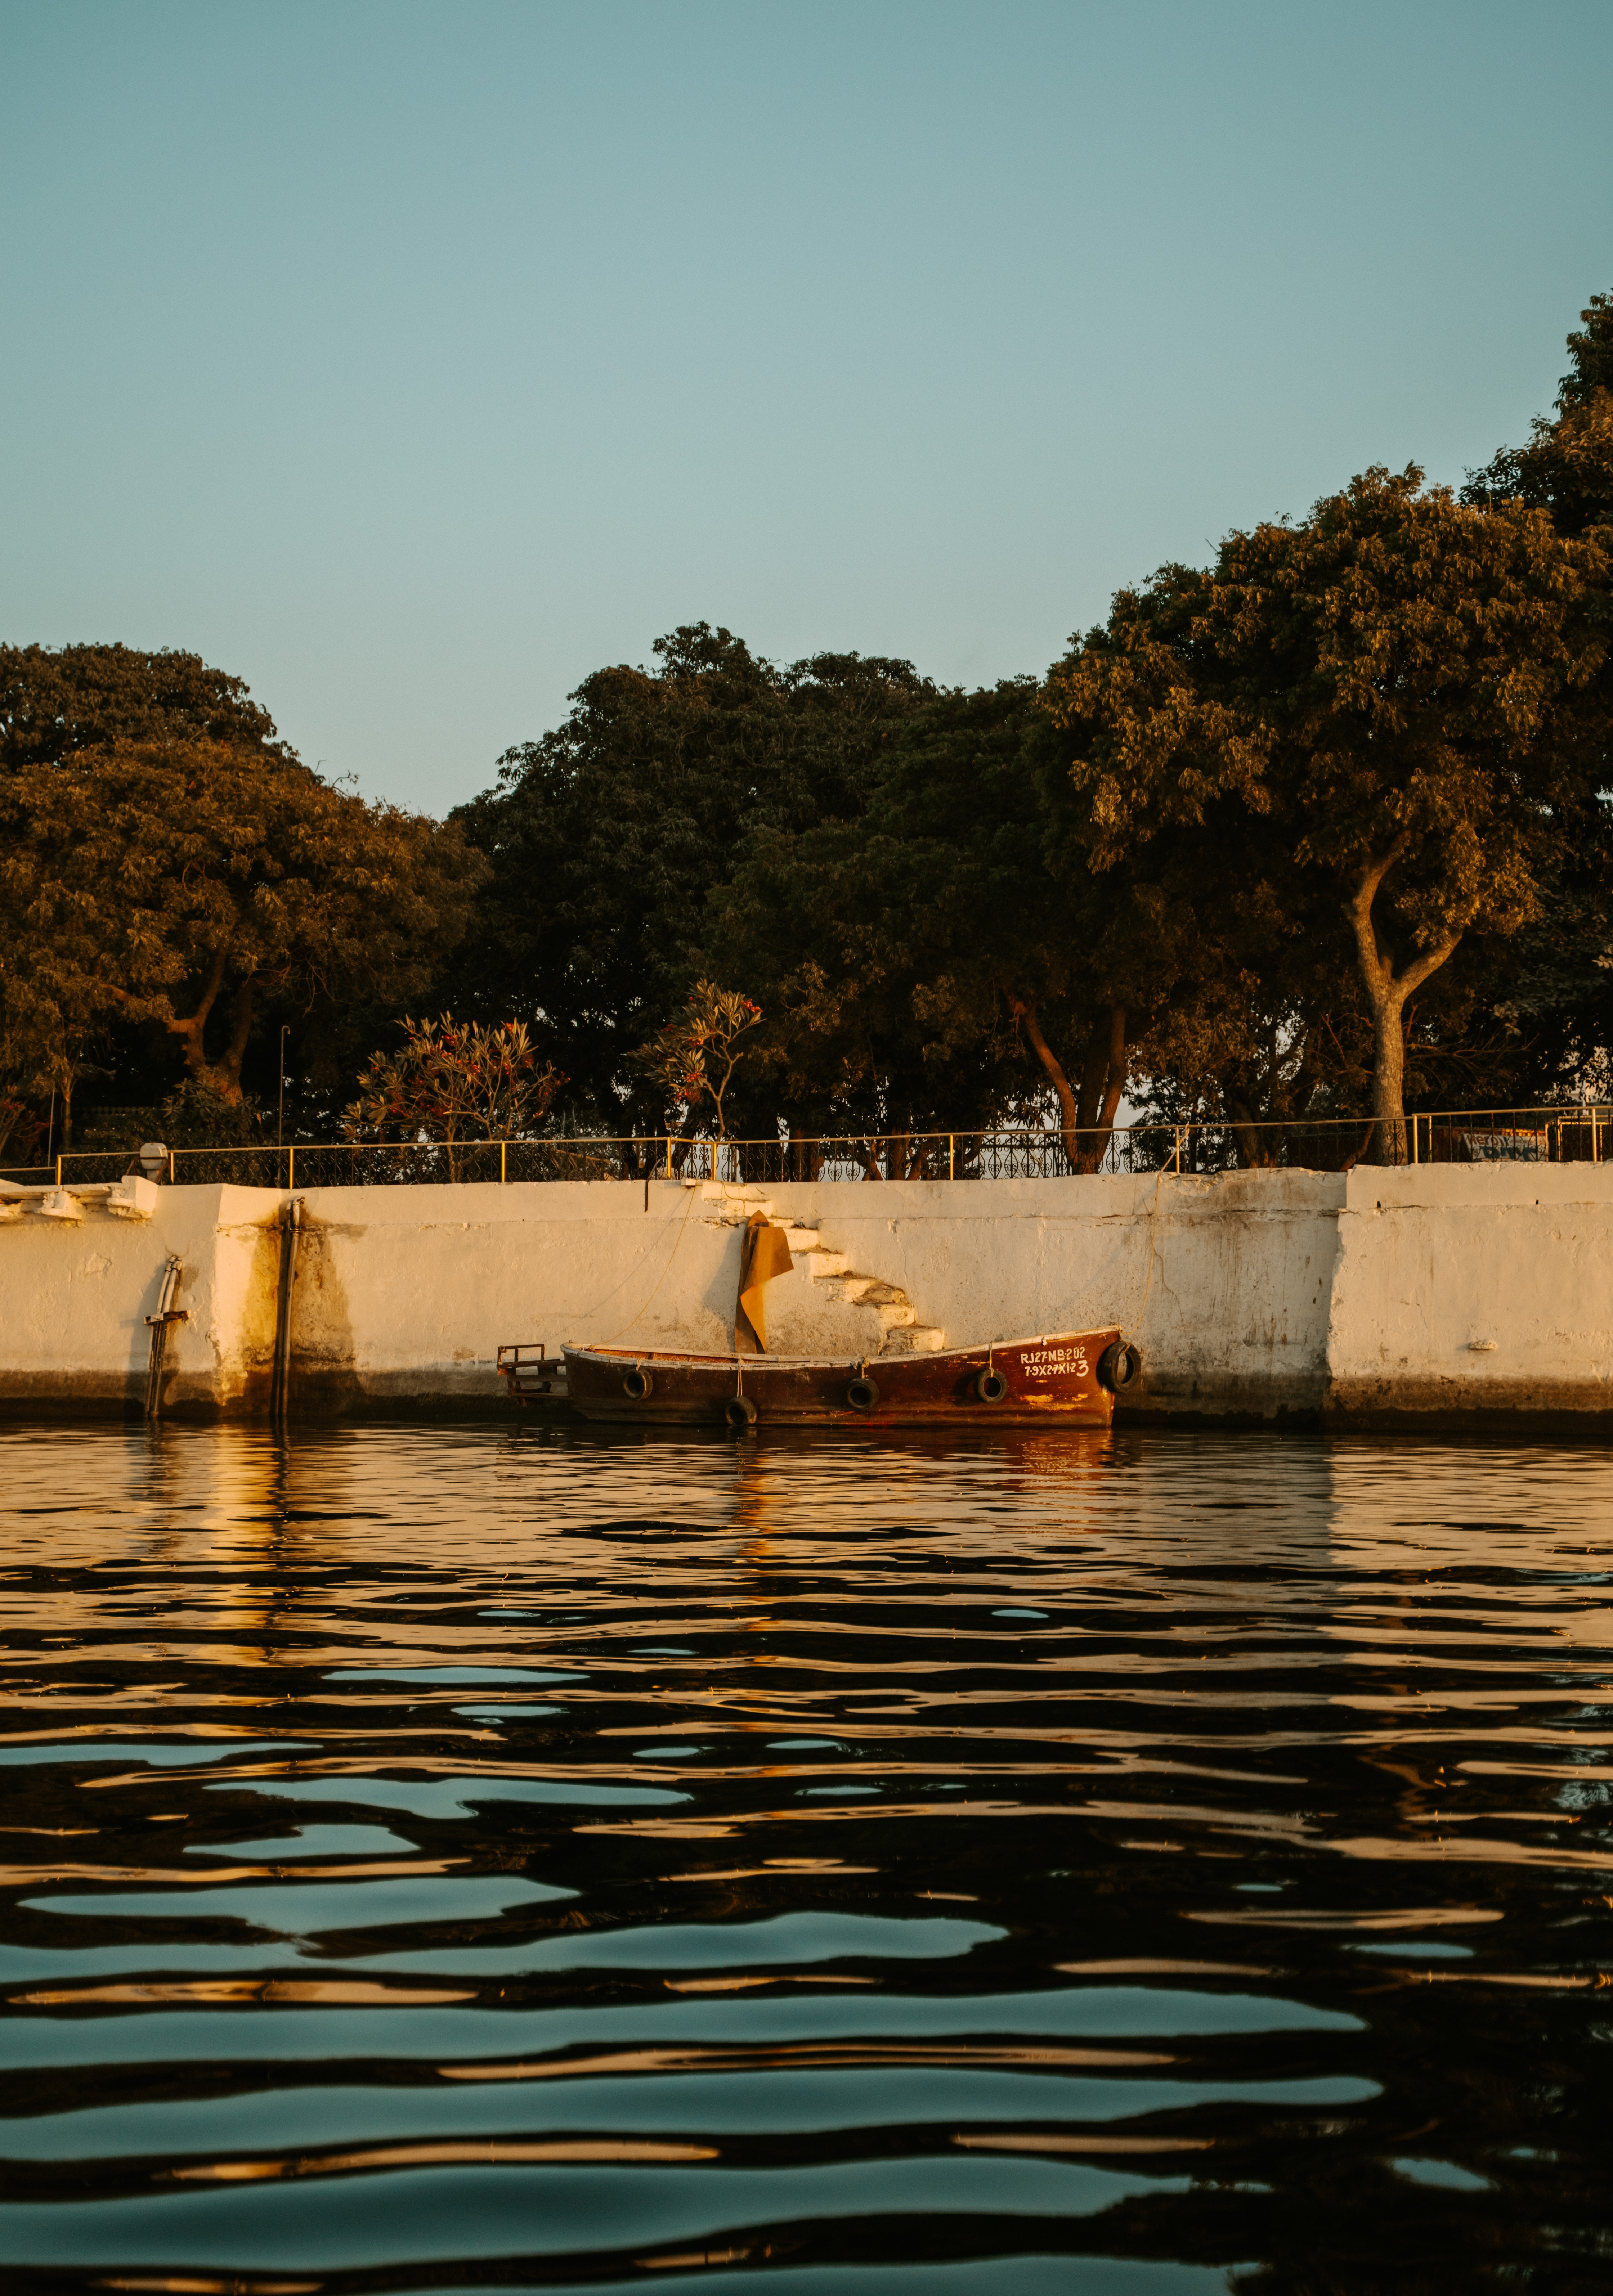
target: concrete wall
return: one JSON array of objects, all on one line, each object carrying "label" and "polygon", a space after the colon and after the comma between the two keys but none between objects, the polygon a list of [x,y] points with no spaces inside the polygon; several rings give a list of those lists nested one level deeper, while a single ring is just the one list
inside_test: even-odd
[{"label": "concrete wall", "polygon": [[[770,1196],[775,1217],[814,1229],[859,1272],[900,1288],[949,1345],[1118,1323],[1141,1345],[1146,1376],[1127,1415],[1335,1419],[1345,1424],[1461,1423],[1613,1428],[1613,1168],[1570,1165],[1174,1177],[780,1185]],[[574,1341],[725,1350],[730,1346],[743,1210],[672,1184],[654,1182],[306,1191],[293,1322],[293,1412],[500,1408],[496,1349],[505,1341]],[[12,1410],[138,1408],[164,1265],[177,1253],[184,1270],[165,1375],[165,1408],[180,1414],[266,1408],[274,1339],[281,1195],[269,1190],[164,1187],[150,1222],[120,1221],[92,1203],[79,1223],[47,1220],[32,1209],[0,1220],[0,1406]],[[769,1287],[769,1341],[779,1352],[868,1353],[869,1315],[795,1272]]]},{"label": "concrete wall", "polygon": [[1569,1164],[1533,1166],[1452,1166],[1352,1173],[1346,1184],[1327,1335],[1327,1413],[1342,1423],[1377,1426],[1407,1423],[1555,1425],[1613,1414],[1613,1167]]}]

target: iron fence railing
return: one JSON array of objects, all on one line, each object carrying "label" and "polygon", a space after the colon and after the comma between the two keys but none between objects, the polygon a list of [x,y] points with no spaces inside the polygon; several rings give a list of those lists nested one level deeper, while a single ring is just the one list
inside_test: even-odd
[{"label": "iron fence railing", "polygon": [[133,1170],[169,1184],[226,1184],[285,1190],[351,1185],[580,1181],[652,1177],[771,1184],[812,1180],[956,1179],[1059,1177],[1079,1172],[1211,1174],[1241,1168],[1270,1168],[1339,1171],[1361,1162],[1601,1162],[1613,1155],[1613,1105],[1600,1103],[1529,1109],[1420,1112],[1391,1126],[1362,1118],[1236,1123],[1227,1120],[1139,1124],[1067,1136],[1051,1128],[717,1141],[680,1136],[547,1137],[449,1144],[423,1140],[399,1144],[347,1143],[62,1153],[47,1165],[0,1171],[12,1184],[70,1186],[114,1180]]}]

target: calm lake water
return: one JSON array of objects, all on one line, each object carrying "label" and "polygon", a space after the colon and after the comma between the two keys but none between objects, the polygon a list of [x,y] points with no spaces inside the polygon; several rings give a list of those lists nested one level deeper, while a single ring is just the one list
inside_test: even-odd
[{"label": "calm lake water", "polygon": [[1213,1435],[1027,1436],[992,1447],[604,1439],[570,1430],[349,1429],[276,1443],[261,1431],[0,1431],[4,1735],[0,1743],[0,2267],[8,2287],[257,2292],[689,2287],[736,2296],[1206,2296],[1211,2291],[1607,2290],[1613,2283],[1613,1460],[1607,1452]]}]

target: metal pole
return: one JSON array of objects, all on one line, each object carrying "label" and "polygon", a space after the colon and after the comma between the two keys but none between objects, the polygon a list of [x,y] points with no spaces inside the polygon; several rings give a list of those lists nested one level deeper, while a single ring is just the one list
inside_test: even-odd
[{"label": "metal pole", "polygon": [[949,1133],[949,1179],[955,1179],[955,1135]]},{"label": "metal pole", "polygon": [[176,1175],[175,1152],[171,1148],[169,1152],[169,1182],[170,1185],[175,1184]]},{"label": "metal pole", "polygon": [[59,1152],[54,1159],[55,1184],[58,1188],[62,1186],[62,1155]]},{"label": "metal pole", "polygon": [[507,1140],[500,1140],[500,1184],[507,1184]]},{"label": "metal pole", "polygon": [[282,1216],[280,1260],[276,1339],[271,1391],[271,1417],[276,1424],[284,1424],[287,1414],[291,1370],[293,1297],[296,1276],[297,1248],[301,1209],[300,1200],[293,1198],[286,1204]]},{"label": "metal pole", "polygon": [[169,1326],[172,1321],[186,1319],[184,1311],[175,1311],[173,1306],[181,1271],[181,1260],[175,1255],[167,1263],[155,1316],[146,1318],[151,1333],[145,1415],[149,1422],[160,1418],[162,1384]]},{"label": "metal pole", "polygon": [[1414,1167],[1419,1161],[1419,1118],[1414,1112],[1411,1118],[1411,1161]]},{"label": "metal pole", "polygon": [[288,1174],[287,1184],[288,1191],[294,1187],[294,1164],[295,1144],[292,1144],[287,1149],[288,1161]]}]

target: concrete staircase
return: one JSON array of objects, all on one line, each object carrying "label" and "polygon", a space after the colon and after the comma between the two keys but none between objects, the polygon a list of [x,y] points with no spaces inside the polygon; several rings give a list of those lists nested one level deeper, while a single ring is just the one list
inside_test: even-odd
[{"label": "concrete staircase", "polygon": [[[942,1330],[922,1324],[905,1291],[884,1280],[855,1271],[846,1255],[825,1246],[819,1229],[795,1225],[787,1210],[781,1210],[761,1185],[706,1181],[699,1185],[706,1218],[713,1224],[743,1227],[756,1211],[785,1226],[794,1267],[788,1276],[775,1280],[766,1292],[769,1351],[786,1354],[833,1353],[861,1357],[938,1352],[946,1345]],[[832,1312],[836,1305],[849,1311],[844,1316]]]}]

